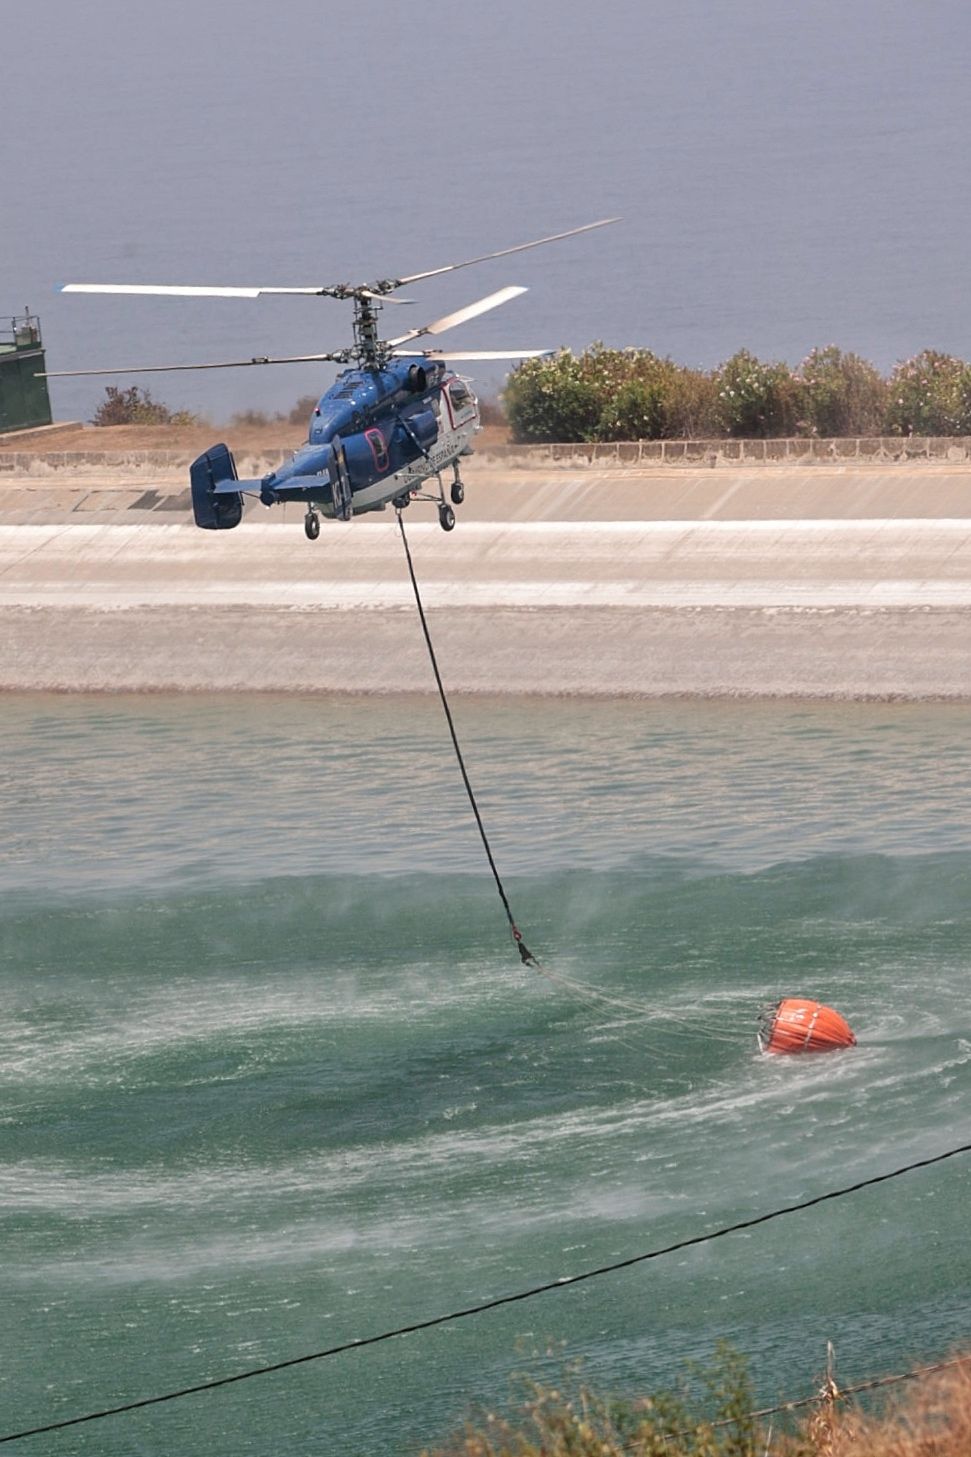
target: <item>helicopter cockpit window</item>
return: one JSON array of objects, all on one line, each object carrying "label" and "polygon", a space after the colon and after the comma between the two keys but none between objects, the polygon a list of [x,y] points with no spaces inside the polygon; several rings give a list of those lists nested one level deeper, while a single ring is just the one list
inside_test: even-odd
[{"label": "helicopter cockpit window", "polygon": [[376,470],[381,473],[387,470],[389,462],[387,446],[381,431],[373,427],[364,433],[371,450]]},{"label": "helicopter cockpit window", "polygon": [[449,383],[448,390],[451,403],[455,411],[459,411],[471,405],[472,401],[471,391],[463,381],[456,379]]}]

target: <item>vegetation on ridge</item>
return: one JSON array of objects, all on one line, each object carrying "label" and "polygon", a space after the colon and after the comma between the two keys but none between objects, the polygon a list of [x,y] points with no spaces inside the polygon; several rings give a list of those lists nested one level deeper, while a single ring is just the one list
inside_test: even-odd
[{"label": "vegetation on ridge", "polygon": [[[154,399],[148,390],[142,390],[136,385],[124,390],[114,386],[106,386],[105,397],[92,418],[92,424],[101,427],[125,425],[158,425],[191,426],[206,423],[190,411],[173,411],[166,405]],[[229,423],[233,426],[261,429],[274,425],[305,426],[318,400],[317,395],[306,395],[299,398],[288,412],[271,415],[259,410],[249,409],[237,413]]]},{"label": "vegetation on ridge", "polygon": [[154,400],[148,390],[143,391],[137,386],[121,389],[115,386],[106,386],[105,397],[92,419],[92,425],[103,427],[126,425],[161,425],[190,426],[197,423],[197,417],[187,411],[174,412],[165,405]]},{"label": "vegetation on ridge", "polygon": [[[515,441],[522,443],[562,443],[717,438],[971,436],[971,363],[930,349],[898,365],[887,379],[863,358],[833,346],[813,350],[794,371],[785,363],[765,363],[743,348],[712,372],[691,369],[643,349],[608,349],[598,342],[578,356],[566,349],[552,356],[526,360],[508,376],[500,406],[493,400],[479,401],[483,424],[499,425],[507,421]],[[142,425],[187,426],[204,423],[188,411],[173,411],[136,385],[124,390],[110,385],[91,422],[97,426]],[[318,400],[303,395],[289,412],[270,415],[255,409],[242,410],[229,421],[231,426],[261,428],[273,425],[304,426]]]},{"label": "vegetation on ridge", "polygon": [[971,364],[930,349],[898,365],[887,379],[863,358],[833,346],[813,350],[794,371],[785,363],[765,363],[743,348],[712,372],[693,370],[643,349],[615,350],[596,343],[578,356],[566,349],[551,357],[526,360],[509,376],[502,398],[515,441],[527,443],[808,436],[827,437],[937,435],[971,435]]}]

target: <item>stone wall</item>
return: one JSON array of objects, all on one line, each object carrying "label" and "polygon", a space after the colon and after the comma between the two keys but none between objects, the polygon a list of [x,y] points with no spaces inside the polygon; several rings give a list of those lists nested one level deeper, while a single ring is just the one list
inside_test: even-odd
[{"label": "stone wall", "polygon": [[903,464],[924,461],[955,463],[971,460],[971,437],[883,437],[832,439],[791,438],[746,440],[722,439],[495,446],[487,452],[492,460],[504,459],[519,465],[577,464],[585,461],[598,466],[665,465],[716,466],[720,464],[812,465],[818,463]]},{"label": "stone wall", "polygon": [[[81,478],[95,474],[102,475],[106,471],[129,478],[145,476],[185,475],[196,452],[173,450],[132,450],[125,451],[0,451],[0,477],[36,477],[64,473]],[[271,456],[237,452],[236,459],[240,475],[247,478],[261,476],[277,467],[285,452],[282,448]]]},{"label": "stone wall", "polygon": [[[887,437],[828,439],[794,438],[756,440],[723,439],[529,445],[479,445],[475,453],[483,458],[521,468],[591,464],[599,467],[643,465],[658,466],[778,465],[859,464],[958,463],[971,460],[971,437]],[[80,475],[107,470],[133,476],[181,472],[189,466],[191,454],[176,450],[124,451],[7,451],[0,452],[0,473],[12,477],[32,477],[69,472]],[[242,476],[259,477],[279,464],[279,456],[240,455],[237,463]]]}]

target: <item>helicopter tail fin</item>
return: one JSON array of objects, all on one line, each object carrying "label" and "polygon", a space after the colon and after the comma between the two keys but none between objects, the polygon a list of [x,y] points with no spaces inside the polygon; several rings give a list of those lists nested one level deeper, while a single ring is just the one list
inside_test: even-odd
[{"label": "helicopter tail fin", "polygon": [[193,462],[190,468],[191,495],[195,523],[200,528],[214,530],[230,529],[239,525],[243,512],[242,494],[232,486],[238,479],[233,455],[225,444],[216,444]]}]

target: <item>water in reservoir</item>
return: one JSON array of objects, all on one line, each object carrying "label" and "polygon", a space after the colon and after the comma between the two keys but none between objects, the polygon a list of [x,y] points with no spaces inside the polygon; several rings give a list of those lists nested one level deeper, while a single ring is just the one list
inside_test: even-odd
[{"label": "water in reservoir", "polygon": [[[0,946],[0,1166],[3,1431],[12,1431],[267,1364],[522,1290],[789,1204],[967,1141],[971,1088],[971,1015],[968,1008],[971,743],[964,706],[462,700],[454,711],[504,884],[530,948],[559,975],[591,984],[618,1004],[593,1004],[519,965],[433,699],[7,697],[0,732]],[[447,1433],[476,1400],[502,1401],[513,1371],[553,1372],[563,1350],[603,1389],[632,1393],[665,1384],[724,1336],[750,1358],[760,1400],[810,1394],[833,1340],[843,1383],[941,1358],[968,1337],[967,1160],[962,1157],[778,1222],[445,1327],[32,1441],[32,1452],[222,1456],[408,1452]],[[762,1059],[753,1040],[758,1007],[789,992],[832,1002],[858,1032],[858,1049],[826,1059]]]}]

